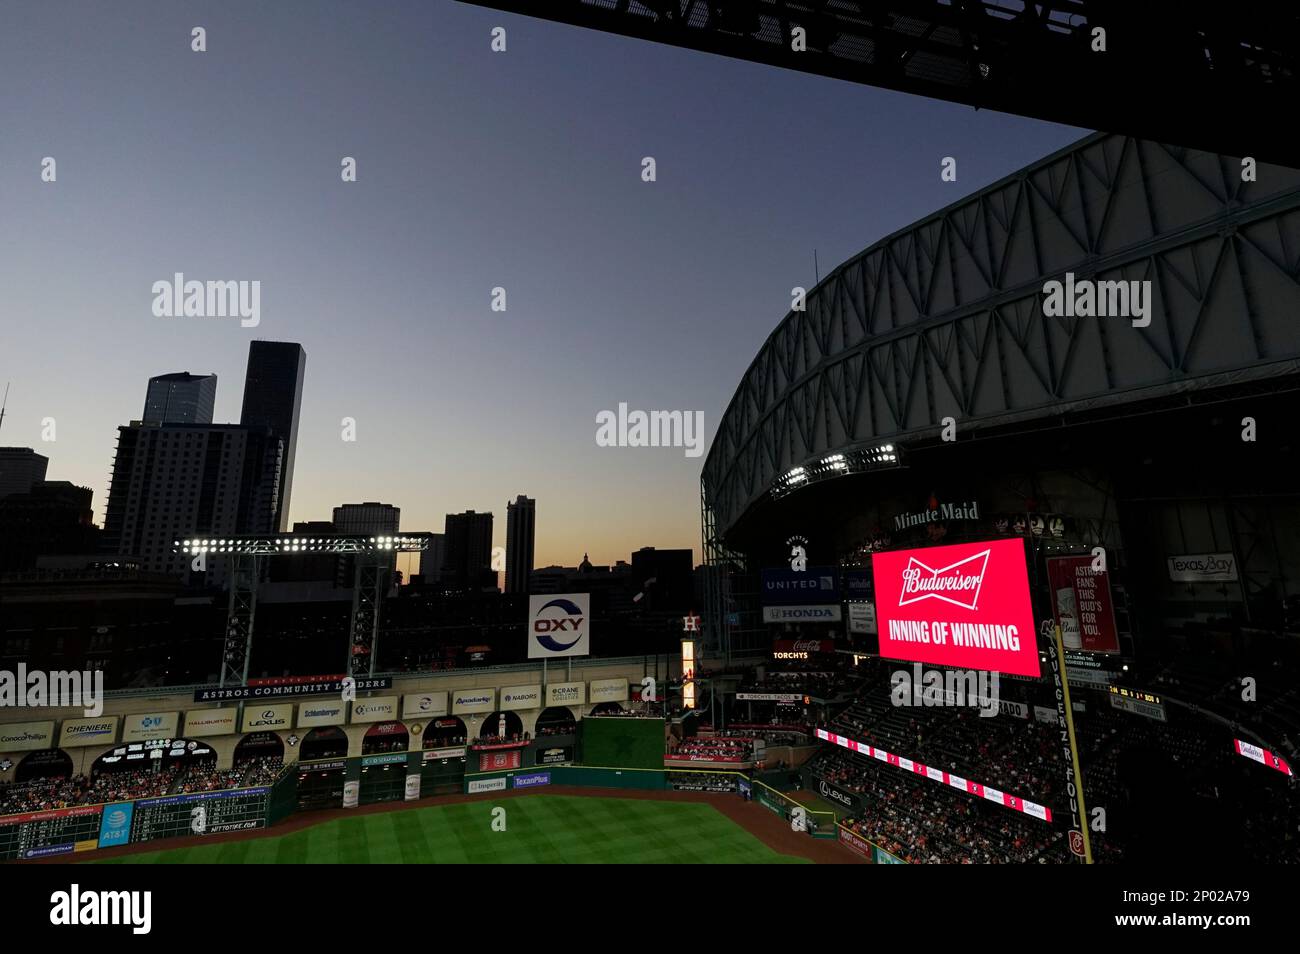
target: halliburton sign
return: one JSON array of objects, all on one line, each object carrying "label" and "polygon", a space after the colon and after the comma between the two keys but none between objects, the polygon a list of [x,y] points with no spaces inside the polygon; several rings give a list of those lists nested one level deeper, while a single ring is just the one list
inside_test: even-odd
[{"label": "halliburton sign", "polygon": [[1041,675],[1024,552],[1021,540],[995,540],[980,542],[872,554],[881,657],[1035,677]]}]

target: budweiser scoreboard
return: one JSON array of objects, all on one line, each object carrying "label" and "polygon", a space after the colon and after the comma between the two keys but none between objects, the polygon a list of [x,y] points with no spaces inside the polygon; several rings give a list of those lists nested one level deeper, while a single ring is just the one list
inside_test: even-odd
[{"label": "budweiser scoreboard", "polygon": [[879,645],[881,657],[962,668],[1038,677],[1040,668],[1023,542],[1018,538],[878,553],[872,555],[879,627]]}]

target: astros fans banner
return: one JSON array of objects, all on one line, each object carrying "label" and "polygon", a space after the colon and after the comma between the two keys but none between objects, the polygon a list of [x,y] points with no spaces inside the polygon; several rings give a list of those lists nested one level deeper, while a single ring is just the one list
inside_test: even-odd
[{"label": "astros fans banner", "polygon": [[528,659],[581,656],[590,654],[590,595],[585,593],[573,594],[545,595],[530,596],[528,620]]},{"label": "astros fans banner", "polygon": [[872,554],[879,626],[879,645],[881,657],[1035,677],[1041,675],[1024,553],[1024,544],[1018,540],[998,540]]}]

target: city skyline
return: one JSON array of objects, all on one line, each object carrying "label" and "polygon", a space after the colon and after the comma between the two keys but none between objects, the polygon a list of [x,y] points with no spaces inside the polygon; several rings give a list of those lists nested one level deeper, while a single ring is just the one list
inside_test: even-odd
[{"label": "city skyline", "polygon": [[[131,24],[95,8],[69,18],[40,7],[6,12],[0,54],[21,75],[48,76],[49,83],[0,93],[13,127],[0,145],[9,185],[0,251],[12,272],[2,318],[7,351],[0,378],[13,383],[0,444],[31,447],[50,459],[48,477],[92,488],[96,522],[102,526],[116,428],[139,417],[141,392],[150,377],[184,371],[240,381],[250,340],[298,342],[312,358],[304,382],[288,523],[323,519],[345,501],[384,500],[403,510],[403,528],[438,532],[447,513],[494,512],[494,545],[505,544],[504,506],[521,493],[538,500],[535,565],[612,564],[641,547],[689,548],[700,562],[699,487],[701,461],[676,448],[598,446],[597,415],[626,406],[702,414],[706,450],[747,363],[790,308],[790,290],[822,276],[873,241],[1080,137],[1080,131],[448,3],[392,5],[380,17],[340,3],[321,3],[308,38],[292,12],[239,4],[200,14],[157,3]],[[156,318],[153,285],[178,273],[199,281],[260,281],[260,317],[253,327],[237,318]],[[240,421],[239,387],[217,387],[213,422]],[[209,32],[208,52],[191,52],[188,31],[199,20]],[[492,53],[490,30],[507,27],[509,51]],[[958,182],[940,181],[943,157],[957,157]],[[58,160],[58,181],[41,182],[41,159]],[[356,157],[357,182],[340,181],[342,158]],[[656,157],[657,181],[641,181],[643,157]],[[27,41],[57,33],[64,41],[56,50]],[[495,287],[509,294],[505,313],[491,310]],[[55,420],[57,440],[41,440],[45,419]],[[356,441],[343,440],[344,419],[355,420]]]}]

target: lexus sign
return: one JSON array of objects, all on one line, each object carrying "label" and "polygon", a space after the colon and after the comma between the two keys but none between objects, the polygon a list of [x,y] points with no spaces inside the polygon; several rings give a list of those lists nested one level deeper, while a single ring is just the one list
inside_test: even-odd
[{"label": "lexus sign", "polygon": [[1022,540],[996,540],[981,542],[878,553],[872,555],[877,604],[881,657],[1034,677],[1041,675]]}]

